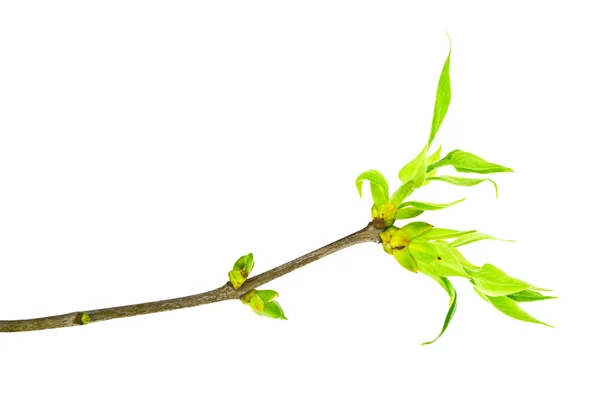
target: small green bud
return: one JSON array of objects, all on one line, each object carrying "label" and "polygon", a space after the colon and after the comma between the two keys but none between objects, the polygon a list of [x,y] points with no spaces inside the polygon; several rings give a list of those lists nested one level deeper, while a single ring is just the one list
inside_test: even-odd
[{"label": "small green bud", "polygon": [[245,282],[247,278],[245,271],[234,270],[229,272],[228,277],[229,275],[229,280],[234,288],[236,290],[240,288]]},{"label": "small green bud", "polygon": [[240,297],[240,299],[244,304],[248,304],[253,311],[258,315],[277,319],[282,319],[287,320],[280,305],[274,299],[278,297],[278,292],[271,290],[255,290],[253,289]]},{"label": "small green bud", "polygon": [[86,325],[90,323],[91,321],[91,317],[86,313],[80,313],[76,316],[75,321],[75,322],[81,325]]},{"label": "small green bud", "polygon": [[251,298],[256,294],[256,290],[254,289],[250,291],[241,296],[240,299],[244,304],[248,304],[249,303]]},{"label": "small green bud", "polygon": [[379,236],[382,241],[382,243],[388,243],[390,240],[393,233],[398,230],[398,228],[394,226],[392,226],[381,232]]},{"label": "small green bud", "polygon": [[240,288],[245,282],[247,278],[251,272],[254,266],[253,254],[250,253],[241,257],[237,260],[229,273],[229,280],[234,288],[236,290]]},{"label": "small green bud", "polygon": [[231,269],[234,271],[245,271],[248,277],[254,266],[254,261],[252,252],[247,255],[241,256],[234,264],[233,268]]}]

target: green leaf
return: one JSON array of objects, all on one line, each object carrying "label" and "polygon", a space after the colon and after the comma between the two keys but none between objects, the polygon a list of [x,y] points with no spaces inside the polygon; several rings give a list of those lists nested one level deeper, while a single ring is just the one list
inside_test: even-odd
[{"label": "green leaf", "polygon": [[422,214],[425,211],[412,207],[408,207],[406,208],[399,209],[396,211],[395,218],[397,220],[414,218]]},{"label": "green leaf", "polygon": [[427,160],[427,164],[429,165],[439,160],[441,156],[442,146],[440,145],[436,151],[429,156],[428,156]]},{"label": "green leaf", "polygon": [[421,238],[431,240],[435,240],[456,238],[467,234],[476,232],[475,230],[465,231],[461,231],[449,229],[441,228],[433,228],[427,232],[422,235]]},{"label": "green leaf", "polygon": [[287,320],[282,309],[280,305],[277,301],[272,301],[266,304],[265,303],[264,308],[260,314],[260,315],[265,316],[270,318]]},{"label": "green leaf", "polygon": [[438,255],[438,259],[430,263],[417,263],[418,270],[430,276],[458,276],[467,278],[469,277],[465,271],[460,260],[455,253],[454,249],[446,243],[441,241],[434,242]]},{"label": "green leaf", "polygon": [[268,303],[272,301],[279,296],[277,292],[273,290],[259,290],[255,293],[263,300],[264,303]]},{"label": "green leaf", "polygon": [[249,253],[247,256],[246,262],[244,268],[245,273],[246,271],[247,276],[249,276],[254,266],[254,262],[253,253]]},{"label": "green leaf", "polygon": [[514,240],[509,240],[499,239],[487,234],[472,232],[474,233],[469,233],[461,236],[451,243],[452,246],[457,247],[472,243],[477,241],[484,240],[492,240],[510,242],[514,242]]},{"label": "green leaf", "polygon": [[438,259],[438,251],[435,245],[425,240],[415,239],[410,242],[408,249],[415,260],[419,263],[428,264],[433,262]]},{"label": "green leaf", "polygon": [[532,290],[541,291],[549,292],[553,291],[551,289],[547,289],[533,286],[531,288]]},{"label": "green leaf", "polygon": [[518,302],[527,302],[540,301],[550,299],[555,299],[558,297],[552,296],[546,296],[533,290],[528,289],[526,290],[507,295],[509,298]]},{"label": "green leaf", "polygon": [[462,266],[471,268],[476,269],[480,267],[478,266],[477,266],[468,261],[462,253],[457,249],[450,244],[447,243],[442,241],[438,241],[440,242],[435,242],[441,244],[445,247],[445,248],[450,249],[457,260]]},{"label": "green leaf", "polygon": [[248,255],[243,255],[235,262],[233,267],[232,268],[233,271],[238,271],[243,270],[246,264],[246,261],[248,257]]},{"label": "green leaf", "polygon": [[425,342],[421,345],[427,345],[433,343],[441,337],[449,325],[453,317],[457,307],[457,293],[455,289],[451,283],[448,279],[444,277],[440,277],[432,276],[432,278],[440,284],[444,288],[450,297],[450,302],[449,309],[446,315],[443,326],[440,332],[436,338],[431,341]]},{"label": "green leaf", "polygon": [[413,181],[409,181],[402,185],[395,191],[390,199],[390,202],[397,207],[403,201],[413,192]]},{"label": "green leaf", "polygon": [[262,299],[259,296],[255,295],[249,299],[249,303],[248,304],[253,310],[258,311],[263,311],[265,306],[265,304]]},{"label": "green leaf", "polygon": [[450,59],[452,48],[452,44],[450,40],[450,49],[447,57],[442,69],[438,83],[434,108],[434,111],[431,129],[428,141],[428,148],[435,138],[445,117],[451,100],[451,87],[449,70],[450,66]]},{"label": "green leaf", "polygon": [[435,170],[428,174],[427,181],[441,181],[449,183],[457,186],[461,186],[465,187],[478,185],[480,183],[487,181],[491,182],[495,188],[496,198],[498,198],[498,187],[495,181],[485,178],[477,178],[457,177],[444,175],[440,176],[430,176],[429,174],[435,173]]},{"label": "green leaf", "polygon": [[491,264],[484,264],[481,268],[475,269],[467,268],[466,271],[468,275],[472,278],[474,286],[475,286],[483,293],[490,296],[503,296],[519,292],[531,288],[531,284],[509,276],[503,271]]},{"label": "green leaf", "polygon": [[496,164],[487,161],[471,153],[465,152],[461,150],[454,150],[446,155],[445,157],[435,163],[432,164],[427,167],[427,172],[430,172],[438,168],[445,166],[452,166],[459,172],[470,172],[484,174],[503,172],[514,172],[512,169]]},{"label": "green leaf", "polygon": [[406,269],[410,271],[416,273],[418,270],[417,265],[415,260],[408,250],[404,249],[405,250],[393,250],[393,255],[397,262]]},{"label": "green leaf", "polygon": [[389,193],[388,184],[384,176],[379,171],[375,170],[369,170],[359,175],[356,180],[356,187],[360,196],[362,197],[362,189],[363,181],[369,181],[373,200],[376,205],[380,205],[388,201]]},{"label": "green leaf", "polygon": [[[434,163],[440,159],[442,148],[441,144],[438,149],[427,158],[427,165]],[[437,171],[433,169],[433,171],[427,173],[426,176],[426,180],[423,186],[427,185],[430,183],[428,179],[430,177],[432,177],[436,175]]]},{"label": "green leaf", "polygon": [[485,296],[489,303],[493,305],[497,309],[501,312],[508,316],[521,321],[535,323],[545,325],[549,327],[553,327],[552,326],[536,319],[526,312],[519,306],[517,302],[505,296],[493,297],[495,296],[488,296],[482,293],[478,293],[483,297]]},{"label": "green leaf", "polygon": [[456,201],[450,203],[444,204],[438,204],[422,202],[412,201],[403,203],[398,206],[398,209],[402,209],[402,208],[411,206],[417,209],[422,210],[438,210],[446,208],[459,203],[465,200],[465,197]]},{"label": "green leaf", "polygon": [[400,228],[410,239],[415,238],[420,236],[427,232],[433,228],[433,226],[427,223],[423,222],[412,222]]},{"label": "green leaf", "polygon": [[410,181],[413,181],[413,187],[414,189],[418,188],[422,186],[425,180],[427,167],[426,163],[427,159],[427,154],[428,146],[426,145],[417,156],[403,167],[399,173],[399,177],[402,183],[405,184]]},{"label": "green leaf", "polygon": [[253,255],[254,254],[250,253],[249,254],[242,256],[235,262],[233,268],[232,266],[232,271],[244,271],[247,277],[250,273],[254,266],[254,262]]}]

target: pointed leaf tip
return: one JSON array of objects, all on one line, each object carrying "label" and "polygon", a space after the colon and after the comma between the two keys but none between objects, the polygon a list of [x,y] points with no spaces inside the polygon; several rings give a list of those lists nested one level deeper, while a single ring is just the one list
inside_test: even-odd
[{"label": "pointed leaf tip", "polygon": [[[486,181],[489,181],[494,187],[495,191],[496,199],[498,199],[498,186],[496,182],[491,179],[485,178],[476,178],[458,177],[443,175],[439,176],[428,176],[427,179],[428,182],[435,181],[441,181],[452,184],[457,186],[461,186],[465,187],[470,186],[474,186]],[[436,172],[434,170],[428,174],[432,174]]]},{"label": "pointed leaf tip", "polygon": [[450,70],[449,72],[452,47],[452,43],[450,39],[450,48],[441,72],[437,87],[433,118],[427,146],[428,149],[436,136],[447,113],[451,99],[451,91]]},{"label": "pointed leaf tip", "polygon": [[455,289],[451,282],[447,278],[443,277],[436,277],[432,276],[430,277],[439,283],[450,296],[450,303],[448,311],[445,318],[444,323],[440,332],[435,339],[427,342],[424,342],[420,345],[427,345],[431,344],[435,342],[443,335],[445,331],[448,327],[455,313],[457,306],[457,294]]},{"label": "pointed leaf tip", "polygon": [[457,172],[469,172],[482,174],[486,174],[504,172],[514,172],[514,170],[510,168],[484,160],[484,159],[471,153],[460,150],[457,149],[449,153],[443,158],[427,167],[427,172],[430,172],[438,168],[445,166],[453,166]]}]

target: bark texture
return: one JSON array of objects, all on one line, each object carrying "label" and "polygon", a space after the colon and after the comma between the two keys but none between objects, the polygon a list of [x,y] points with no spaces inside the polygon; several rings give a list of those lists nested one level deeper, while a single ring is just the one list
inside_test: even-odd
[{"label": "bark texture", "polygon": [[340,250],[360,243],[371,242],[380,243],[379,233],[384,229],[377,228],[372,221],[364,228],[354,233],[311,252],[249,279],[238,290],[234,290],[229,282],[219,288],[206,292],[183,297],[137,304],[86,311],[81,311],[65,314],[32,319],[0,321],[0,332],[18,332],[77,326],[113,319],[173,310],[228,300],[237,299],[246,292],[261,286],[295,270],[299,268]]}]

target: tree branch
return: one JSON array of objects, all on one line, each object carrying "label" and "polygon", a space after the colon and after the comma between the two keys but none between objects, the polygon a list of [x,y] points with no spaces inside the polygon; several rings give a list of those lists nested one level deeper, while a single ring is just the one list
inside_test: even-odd
[{"label": "tree branch", "polygon": [[89,316],[89,323],[179,309],[228,300],[237,299],[245,293],[274,280],[299,268],[340,250],[360,243],[371,242],[380,243],[379,233],[384,229],[376,228],[372,221],[364,228],[354,233],[318,249],[249,279],[238,290],[234,290],[229,282],[219,288],[206,292],[189,296],[165,300],[88,311],[78,312],[33,319],[0,321],[0,332],[13,332],[30,331],[84,325],[84,315]]}]

